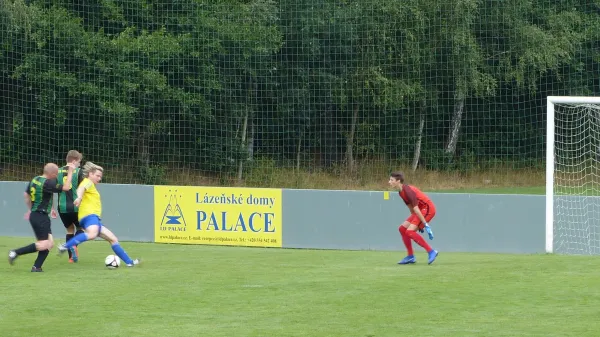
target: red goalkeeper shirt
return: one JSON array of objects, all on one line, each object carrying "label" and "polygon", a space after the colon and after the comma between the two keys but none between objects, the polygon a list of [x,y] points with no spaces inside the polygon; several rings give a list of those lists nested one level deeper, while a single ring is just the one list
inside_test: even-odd
[{"label": "red goalkeeper shirt", "polygon": [[406,205],[411,205],[412,207],[417,206],[421,209],[426,209],[434,205],[432,201],[421,191],[417,187],[408,185],[409,184],[404,184],[401,189],[399,193],[400,196],[403,200]]}]

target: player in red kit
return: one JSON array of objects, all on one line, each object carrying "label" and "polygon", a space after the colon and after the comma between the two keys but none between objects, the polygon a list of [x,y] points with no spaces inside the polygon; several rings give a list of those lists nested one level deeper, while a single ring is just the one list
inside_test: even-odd
[{"label": "player in red kit", "polygon": [[401,172],[394,172],[390,175],[389,184],[390,186],[399,190],[399,194],[412,214],[400,225],[399,230],[407,250],[408,255],[397,264],[412,264],[417,261],[414,255],[411,240],[416,242],[428,252],[428,264],[433,263],[438,255],[437,251],[433,249],[417,231],[422,233],[426,230],[429,235],[430,240],[433,240],[433,234],[428,224],[433,218],[436,212],[435,206],[431,200],[421,191],[415,187],[404,183],[404,174]]}]

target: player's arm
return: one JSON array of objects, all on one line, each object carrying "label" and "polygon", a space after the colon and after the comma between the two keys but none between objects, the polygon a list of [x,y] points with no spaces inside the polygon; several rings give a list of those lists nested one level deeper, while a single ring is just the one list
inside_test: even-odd
[{"label": "player's arm", "polygon": [[30,185],[32,184],[28,183],[26,189],[24,193],[24,201],[28,208],[28,210],[30,210],[32,206],[32,202],[30,192]]},{"label": "player's arm", "polygon": [[86,183],[82,184],[81,183],[77,189],[77,197],[74,201],[74,205],[79,206],[81,202],[83,196],[86,190],[93,184],[91,181],[87,180]]},{"label": "player's arm", "polygon": [[68,191],[72,188],[71,181],[72,177],[74,168],[75,167],[70,164],[68,164],[69,168],[68,170],[68,174],[65,181],[65,184],[61,184],[60,182],[55,179],[50,180],[46,180],[43,186],[44,191],[46,191],[52,193],[59,193],[64,191]]},{"label": "player's arm", "polygon": [[27,211],[24,216],[24,219],[28,220],[31,212],[32,205],[32,201],[30,193],[31,183],[28,183],[24,192],[24,201],[27,206]]},{"label": "player's arm", "polygon": [[[400,193],[401,197],[401,198],[411,213],[411,214],[414,213],[413,208],[412,210],[411,202],[405,198],[407,189],[409,189],[405,186],[403,186]],[[402,192],[404,192],[404,196],[402,196]]]},{"label": "player's arm", "polygon": [[61,186],[61,190],[57,192],[65,191],[69,191],[72,187],[72,177],[74,169],[74,167],[72,164],[68,164],[68,173],[66,179],[65,184]]},{"label": "player's arm", "polygon": [[32,207],[32,203],[31,196],[27,193],[25,191],[24,195],[24,199],[25,203],[29,209]]},{"label": "player's arm", "polygon": [[423,215],[418,206],[414,206],[411,210],[413,214],[417,215],[417,216],[419,219],[423,224],[427,224],[427,222]]},{"label": "player's arm", "polygon": [[59,193],[65,191],[69,191],[71,188],[71,180],[73,172],[73,169],[70,165],[68,172],[68,174],[66,178],[65,184],[61,184],[58,180],[54,179],[50,180],[46,180],[43,186],[44,191],[46,191],[52,193]]},{"label": "player's arm", "polygon": [[51,217],[55,219],[58,215],[56,207],[53,205],[58,205],[57,198],[59,197],[57,197],[53,194],[51,213]]},{"label": "player's arm", "polygon": [[64,187],[65,185],[60,184],[57,180],[53,179],[54,180],[47,180],[44,182],[43,189],[46,192],[54,193],[58,193],[64,191]]},{"label": "player's arm", "polygon": [[404,184],[403,189],[408,201],[407,205],[411,213],[416,215],[423,224],[427,223],[425,219],[418,206],[418,200],[416,194],[411,188]]},{"label": "player's arm", "polygon": [[419,218],[420,222],[424,224],[425,226],[424,230],[423,229],[419,229],[420,232],[427,231],[427,232],[431,241],[435,238],[432,231],[418,206],[418,199],[415,192],[411,188],[407,187],[406,188],[402,187],[405,189],[405,194],[409,202],[409,208],[412,214],[414,214]]}]

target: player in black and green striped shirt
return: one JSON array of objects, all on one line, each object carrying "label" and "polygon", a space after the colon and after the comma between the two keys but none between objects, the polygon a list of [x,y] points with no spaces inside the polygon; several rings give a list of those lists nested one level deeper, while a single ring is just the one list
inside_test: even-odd
[{"label": "player in black and green striped shirt", "polygon": [[[82,158],[82,154],[75,150],[71,150],[67,153],[66,160],[67,164],[59,169],[57,180],[63,184],[66,184],[69,165],[77,167],[73,173],[71,180],[71,189],[58,194],[58,211],[61,219],[66,230],[66,241],[69,241],[76,234],[83,233],[83,229],[80,227],[78,219],[78,207],[74,205],[74,201],[77,197],[76,192],[80,182],[83,180],[83,171],[79,168]],[[68,251],[70,263],[77,262],[79,257],[77,245],[73,249]]]},{"label": "player in black and green striped shirt", "polygon": [[24,195],[26,203],[29,209],[26,216],[31,225],[37,240],[35,243],[9,251],[8,258],[8,262],[12,265],[18,256],[33,253],[38,251],[38,256],[31,270],[33,272],[41,272],[43,264],[53,245],[53,239],[51,229],[51,221],[49,215],[51,213],[53,201],[53,194],[69,190],[71,187],[70,180],[76,167],[70,163],[67,175],[67,184],[63,184],[57,181],[58,167],[55,163],[49,163],[45,165],[43,175],[34,177],[27,185]]}]

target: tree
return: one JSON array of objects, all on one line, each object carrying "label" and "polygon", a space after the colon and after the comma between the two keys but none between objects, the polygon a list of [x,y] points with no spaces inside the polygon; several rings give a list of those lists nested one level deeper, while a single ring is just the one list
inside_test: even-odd
[{"label": "tree", "polygon": [[475,24],[480,16],[479,9],[482,0],[463,0],[441,1],[423,1],[421,5],[428,9],[428,18],[440,18],[440,22],[431,22],[435,29],[429,38],[431,42],[429,48],[437,53],[436,64],[431,69],[437,72],[437,90],[442,91],[451,90],[452,112],[449,119],[449,126],[445,146],[445,152],[451,155],[455,155],[460,134],[460,130],[464,112],[465,100],[472,95],[480,97],[493,94],[496,87],[496,81],[488,72],[485,66],[485,59],[475,36]]}]

